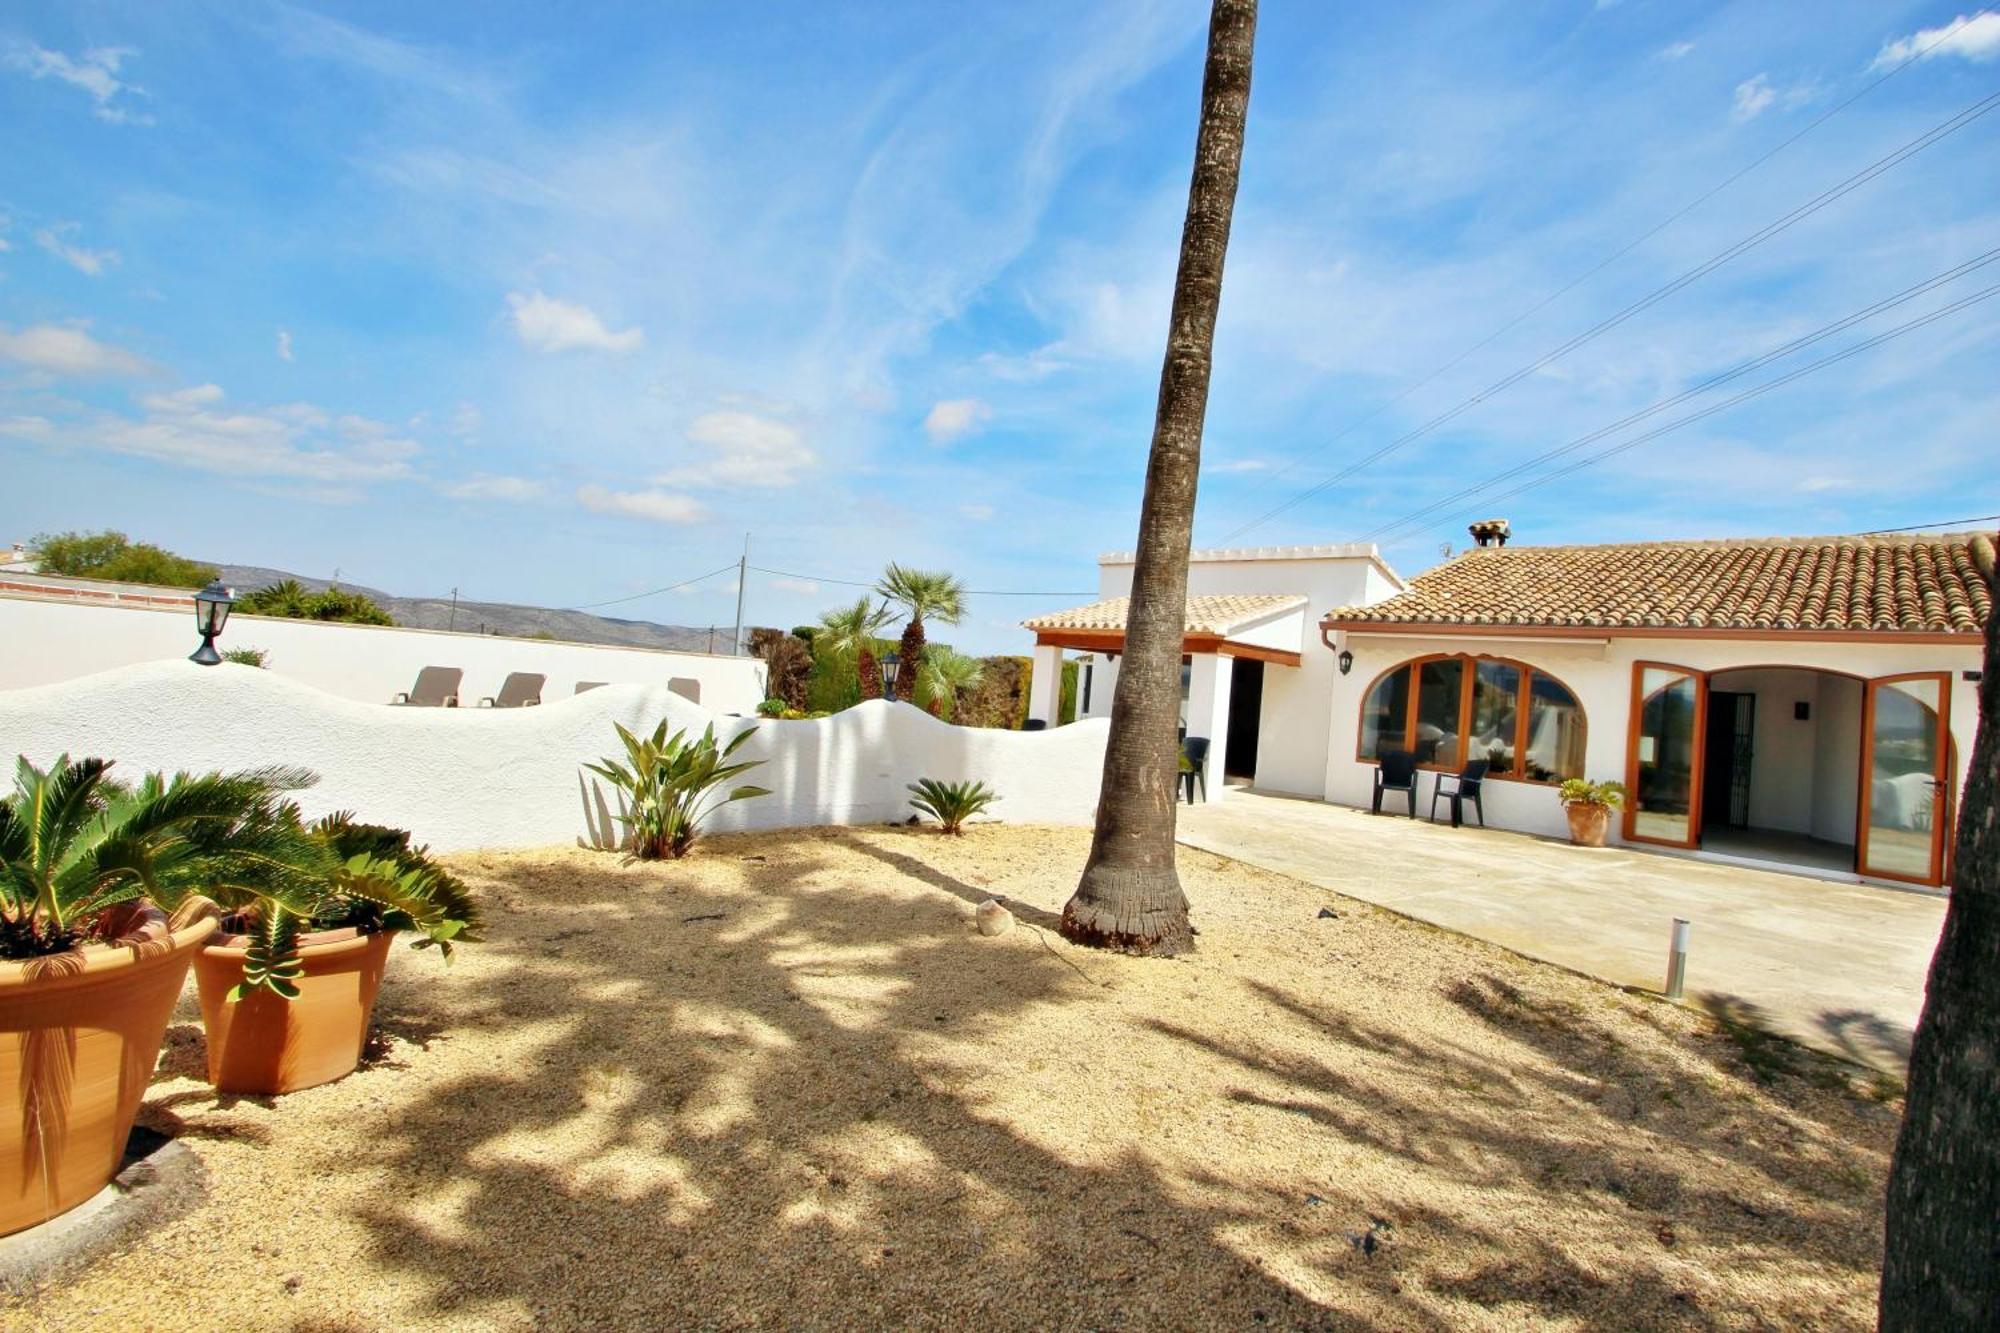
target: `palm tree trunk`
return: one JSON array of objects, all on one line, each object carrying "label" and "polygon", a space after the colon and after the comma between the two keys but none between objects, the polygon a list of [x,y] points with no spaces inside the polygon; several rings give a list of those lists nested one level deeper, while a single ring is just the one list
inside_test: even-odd
[{"label": "palm tree trunk", "polygon": [[[2000,1107],[2000,609],[1989,620],[1979,693],[1980,718],[1959,818],[1953,888],[1914,1043],[1906,1104],[1888,1186],[1884,1268],[1880,1297],[1880,1329],[1895,1331],[2000,1328],[2000,1135],[1994,1131],[1994,1107]],[[2000,578],[1986,571],[1999,597]]]},{"label": "palm tree trunk", "polygon": [[917,704],[919,677],[926,645],[926,636],[921,617],[912,615],[902,634],[898,648],[899,664],[896,675],[896,693],[898,698],[912,704]]},{"label": "palm tree trunk", "polygon": [[882,698],[882,689],[880,669],[872,650],[864,645],[856,651],[856,666],[860,699],[864,701]]},{"label": "palm tree trunk", "polygon": [[1193,946],[1188,906],[1175,869],[1174,840],[1179,753],[1177,727],[1188,567],[1201,444],[1224,265],[1241,160],[1251,72],[1257,0],[1214,0],[1195,157],[1143,501],[1123,658],[1115,693],[1092,849],[1078,887],[1062,913],[1061,932],[1074,942],[1144,954],[1174,955]]}]

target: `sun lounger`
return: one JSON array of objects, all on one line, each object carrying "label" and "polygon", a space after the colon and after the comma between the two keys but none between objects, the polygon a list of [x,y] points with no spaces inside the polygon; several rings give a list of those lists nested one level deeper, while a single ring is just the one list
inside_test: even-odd
[{"label": "sun lounger", "polygon": [[541,691],[547,676],[537,673],[513,672],[506,677],[498,694],[481,700],[481,707],[509,708],[535,706],[541,702]]},{"label": "sun lounger", "polygon": [[433,666],[427,666],[421,670],[411,690],[397,694],[392,701],[393,706],[457,707],[459,703],[459,689],[463,673],[462,669]]},{"label": "sun lounger", "polygon": [[608,682],[594,681],[578,681],[575,686],[574,693],[579,694],[594,689],[603,687]]}]

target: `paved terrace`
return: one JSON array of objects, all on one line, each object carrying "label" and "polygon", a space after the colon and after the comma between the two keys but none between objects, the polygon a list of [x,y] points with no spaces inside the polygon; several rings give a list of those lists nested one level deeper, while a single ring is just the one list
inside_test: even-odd
[{"label": "paved terrace", "polygon": [[1464,828],[1237,790],[1226,802],[1180,807],[1180,841],[1618,984],[1658,991],[1664,984],[1671,919],[1682,916],[1693,923],[1686,988],[1689,999],[1877,1068],[1903,1073],[1946,903],[1943,898],[1876,887],[1842,884],[1622,848],[1589,849],[1515,833]]}]

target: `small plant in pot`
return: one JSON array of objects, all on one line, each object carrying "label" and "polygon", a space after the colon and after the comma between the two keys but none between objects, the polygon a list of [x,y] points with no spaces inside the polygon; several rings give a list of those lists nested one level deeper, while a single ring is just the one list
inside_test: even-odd
[{"label": "small plant in pot", "polygon": [[668,734],[664,719],[650,736],[642,737],[614,723],[627,752],[623,763],[613,757],[584,767],[610,781],[623,796],[625,809],[615,817],[626,827],[625,847],[636,860],[677,859],[687,856],[705,819],[724,804],[769,794],[768,789],[748,784],[725,789],[724,784],[763,761],[726,762],[757,730],[749,727],[724,744],[718,744],[712,725],[697,739],[690,740],[685,732]]},{"label": "small plant in pot", "polygon": [[115,1175],[192,957],[220,924],[213,896],[309,911],[324,856],[282,793],[311,782],[311,774],[276,768],[233,774],[150,776],[130,787],[110,777],[111,761],[64,756],[45,771],[20,758],[13,793],[0,801],[0,1235],[38,1224],[89,1199]]},{"label": "small plant in pot", "polygon": [[411,843],[406,831],[360,823],[344,813],[326,817],[307,831],[325,855],[325,871],[304,911],[268,902],[232,903],[222,933],[203,947],[194,962],[207,1036],[208,1078],[222,1092],[275,1096],[336,1080],[355,1070],[362,1054],[391,944],[398,934],[414,934],[413,948],[436,948],[448,962],[455,943],[475,941],[479,915],[465,886]]},{"label": "small plant in pot", "polygon": [[1624,784],[1614,781],[1595,782],[1580,778],[1573,778],[1563,781],[1558,790],[1558,796],[1565,808],[1573,844],[1594,848],[1604,846],[1611,811],[1621,805],[1628,795]]},{"label": "small plant in pot", "polygon": [[907,789],[914,794],[909,804],[920,812],[938,820],[941,832],[948,835],[963,836],[963,823],[986,810],[1001,798],[980,781],[943,782],[927,778],[908,785]]}]

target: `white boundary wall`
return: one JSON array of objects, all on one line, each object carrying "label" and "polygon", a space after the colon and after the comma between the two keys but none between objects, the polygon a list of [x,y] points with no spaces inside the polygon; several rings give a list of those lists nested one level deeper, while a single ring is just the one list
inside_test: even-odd
[{"label": "white boundary wall", "polygon": [[[573,695],[577,681],[666,685],[672,678],[697,681],[701,704],[718,712],[752,713],[763,697],[765,667],[757,659],[394,627],[368,626],[236,615],[230,619],[218,644],[219,648],[256,647],[267,651],[269,671],[361,703],[383,704],[412,686],[421,668],[431,665],[462,668],[461,704],[467,708],[498,692],[508,672],[523,671],[547,675],[542,696],[545,704]],[[199,643],[191,601],[183,611],[0,596],[0,690],[42,685],[141,662],[186,659]]]},{"label": "white boundary wall", "polygon": [[257,668],[169,661],[135,665],[53,685],[0,692],[0,759],[22,754],[44,767],[58,755],[111,757],[127,780],[150,770],[225,770],[271,764],[303,765],[322,778],[299,798],[310,816],[345,808],[367,820],[402,827],[438,850],[616,841],[615,799],[582,764],[622,752],[612,722],[649,731],[665,716],[673,729],[715,726],[722,740],[749,726],[758,730],[736,757],[766,761],[739,780],[770,788],[773,794],[723,806],[709,827],[715,830],[897,821],[911,816],[905,784],[920,777],[982,780],[1001,795],[990,816],[1011,823],[1088,824],[1094,814],[1108,723],[1096,720],[1037,734],[951,726],[910,705],[871,701],[825,719],[784,722],[717,717],[660,686],[609,686],[535,708],[508,710],[392,708],[340,699]]}]

